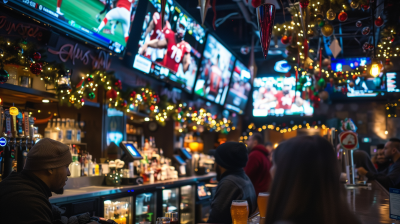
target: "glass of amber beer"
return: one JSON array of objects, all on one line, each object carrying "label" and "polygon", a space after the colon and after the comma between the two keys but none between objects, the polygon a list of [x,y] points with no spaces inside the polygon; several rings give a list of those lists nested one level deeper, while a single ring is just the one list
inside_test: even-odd
[{"label": "glass of amber beer", "polygon": [[248,204],[247,200],[233,200],[231,206],[231,215],[233,224],[247,224],[247,222],[249,214]]},{"label": "glass of amber beer", "polygon": [[270,193],[264,192],[260,192],[258,196],[257,201],[258,206],[261,219],[266,217],[267,209],[269,194]]}]

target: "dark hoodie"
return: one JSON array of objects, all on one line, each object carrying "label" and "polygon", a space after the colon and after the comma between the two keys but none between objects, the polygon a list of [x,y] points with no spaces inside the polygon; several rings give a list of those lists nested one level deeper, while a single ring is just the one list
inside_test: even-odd
[{"label": "dark hoodie", "polygon": [[269,187],[271,180],[270,169],[272,165],[268,157],[269,153],[263,145],[259,144],[253,148],[249,155],[249,158],[246,167],[244,168],[245,172],[252,182],[256,192],[256,196],[260,192],[265,192],[269,191]]},{"label": "dark hoodie", "polygon": [[20,173],[12,173],[0,183],[0,208],[1,214],[0,223],[36,224],[51,224],[53,221],[52,207],[49,201],[49,197],[52,195],[48,186],[40,179],[29,171],[24,170]]}]

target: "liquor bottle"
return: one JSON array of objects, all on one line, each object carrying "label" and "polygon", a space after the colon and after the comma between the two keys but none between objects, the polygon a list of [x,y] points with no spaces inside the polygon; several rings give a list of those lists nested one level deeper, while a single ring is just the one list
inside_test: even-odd
[{"label": "liquor bottle", "polygon": [[72,133],[73,131],[71,127],[70,126],[70,120],[68,117],[66,120],[65,132],[64,139],[65,144],[66,143],[71,143],[72,141]]},{"label": "liquor bottle", "polygon": [[71,164],[71,177],[80,177],[81,173],[81,169],[80,165],[81,166],[79,162],[78,161],[78,155],[74,154],[72,155],[73,161]]},{"label": "liquor bottle", "polygon": [[[57,118],[57,132],[58,130],[57,138],[56,140],[60,142],[63,142],[64,138],[62,127],[61,118]],[[65,119],[64,120],[65,122]]]},{"label": "liquor bottle", "polygon": [[94,165],[92,161],[92,155],[89,154],[88,157],[88,176],[94,176],[94,169],[95,169]]},{"label": "liquor bottle", "polygon": [[57,140],[58,135],[57,124],[56,119],[53,119],[53,122],[50,135],[50,138],[54,140]]},{"label": "liquor bottle", "polygon": [[51,125],[51,120],[49,120],[48,123],[47,127],[45,128],[45,132],[44,137],[47,138],[51,138],[51,128],[52,130]]},{"label": "liquor bottle", "polygon": [[75,125],[75,121],[76,120],[72,119],[70,121],[70,127],[72,132],[71,133],[71,143],[76,143],[76,135],[77,131]]},{"label": "liquor bottle", "polygon": [[77,121],[75,126],[76,130],[76,138],[75,142],[77,143],[81,143],[81,129],[80,129]]}]

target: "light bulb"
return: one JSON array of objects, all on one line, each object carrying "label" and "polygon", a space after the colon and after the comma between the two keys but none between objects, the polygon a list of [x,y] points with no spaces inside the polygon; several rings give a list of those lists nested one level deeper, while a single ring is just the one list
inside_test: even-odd
[{"label": "light bulb", "polygon": [[380,70],[378,62],[375,60],[374,59],[371,65],[370,74],[375,77],[376,77],[380,74]]},{"label": "light bulb", "polygon": [[388,133],[387,129],[385,132],[386,136]]}]

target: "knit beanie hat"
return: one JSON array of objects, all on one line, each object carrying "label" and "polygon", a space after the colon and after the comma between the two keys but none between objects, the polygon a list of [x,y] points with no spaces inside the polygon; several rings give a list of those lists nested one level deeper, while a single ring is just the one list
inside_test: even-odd
[{"label": "knit beanie hat", "polygon": [[30,150],[27,155],[26,162],[24,168],[26,170],[42,170],[61,167],[70,164],[72,161],[72,157],[68,146],[62,143],[48,138],[44,138],[37,142]]},{"label": "knit beanie hat", "polygon": [[247,150],[246,146],[242,143],[232,142],[228,142],[220,145],[216,150],[214,155],[216,163],[224,168],[228,170],[233,170],[242,168],[246,166],[248,159]]}]

